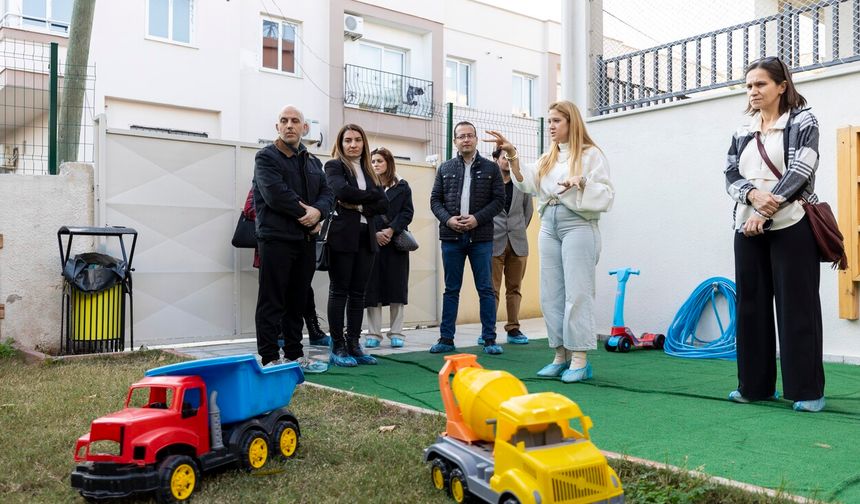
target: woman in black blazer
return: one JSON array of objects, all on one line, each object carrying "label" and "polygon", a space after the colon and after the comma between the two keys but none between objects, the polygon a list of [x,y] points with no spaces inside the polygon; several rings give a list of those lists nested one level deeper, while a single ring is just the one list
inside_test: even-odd
[{"label": "woman in black blazer", "polygon": [[[388,202],[378,177],[369,164],[371,158],[366,135],[362,127],[349,123],[340,129],[332,153],[332,159],[324,165],[328,183],[337,199],[328,234],[330,287],[328,306],[328,318],[332,343],[330,363],[338,366],[351,367],[361,364],[377,364],[375,358],[363,352],[359,341],[363,320],[364,294],[373,262],[378,249],[374,216],[386,213]],[[344,334],[344,314],[346,310],[346,334]]]},{"label": "woman in black blazer", "polygon": [[377,231],[376,238],[380,251],[373,265],[365,294],[365,305],[367,312],[369,330],[365,345],[368,349],[379,347],[382,339],[382,306],[389,306],[390,314],[390,328],[388,335],[392,348],[403,347],[405,339],[403,333],[404,306],[408,303],[409,252],[397,250],[392,242],[395,236],[404,231],[412,221],[414,214],[411,189],[407,182],[397,176],[393,155],[387,148],[377,148],[372,153],[371,164],[382,182],[389,204],[388,213],[375,217]]}]

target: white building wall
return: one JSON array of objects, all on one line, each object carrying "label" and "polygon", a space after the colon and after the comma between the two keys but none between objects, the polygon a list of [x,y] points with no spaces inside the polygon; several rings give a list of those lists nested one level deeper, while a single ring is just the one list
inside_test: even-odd
[{"label": "white building wall", "polygon": [[[196,2],[191,44],[176,44],[147,38],[146,13],[146,1],[133,2],[103,2],[98,4],[95,14],[91,44],[90,63],[96,65],[96,93],[95,115],[105,112],[106,97],[177,107],[221,112],[221,135],[230,138],[240,137],[239,74],[235,71],[239,64],[239,34],[235,21],[242,11],[241,2]],[[151,125],[166,128],[173,127],[167,116],[162,124]],[[129,127],[125,124],[114,124],[112,117],[108,114],[108,126]]]},{"label": "white building wall", "polygon": [[[71,163],[62,165],[59,176],[34,175],[0,176],[0,215],[15,217],[2,219],[3,247],[0,251],[0,302],[5,304],[5,319],[0,321],[3,340],[11,338],[27,347],[55,354],[60,346],[61,301],[63,284],[56,231],[62,226],[92,226],[94,209],[93,192],[93,169],[91,165]],[[92,238],[78,237],[73,243],[72,255],[93,250]]]},{"label": "white building wall", "polygon": [[[631,277],[627,287],[625,322],[636,332],[665,332],[679,308],[699,283],[712,276],[734,277],[732,215],[733,203],[726,194],[723,171],[732,131],[746,119],[742,114],[746,101],[743,91],[735,91],[719,97],[647,109],[588,121],[588,130],[608,157],[617,193],[614,208],[600,221],[603,247],[598,267],[597,329],[606,334],[612,324],[613,304],[616,280],[608,275],[608,270],[628,266],[641,269],[641,277]],[[807,99],[819,121],[821,161],[816,178],[818,195],[836,208],[836,130],[841,127],[860,124],[860,96],[843,91],[860,87],[860,74],[856,67],[831,70],[829,75],[799,80],[798,89]],[[821,297],[824,331],[824,352],[832,361],[845,358],[860,364],[860,322],[838,319],[837,275],[824,263],[821,267]]]},{"label": "white building wall", "polygon": [[[280,109],[286,104],[294,104],[302,110],[306,118],[320,121],[326,145],[338,126],[332,127],[327,120],[331,103],[343,98],[327,96],[331,79],[343,79],[342,70],[332,67],[328,64],[329,44],[341,42],[342,33],[330,34],[328,28],[328,2],[295,2],[283,0],[276,0],[262,3],[234,2],[243,6],[237,17],[240,21],[240,55],[239,96],[235,97],[241,118],[236,135],[222,138],[256,142],[260,139],[274,139],[276,135],[275,126]],[[298,55],[297,76],[262,68],[262,21],[264,17],[271,19],[279,19],[300,24],[295,48]]]}]

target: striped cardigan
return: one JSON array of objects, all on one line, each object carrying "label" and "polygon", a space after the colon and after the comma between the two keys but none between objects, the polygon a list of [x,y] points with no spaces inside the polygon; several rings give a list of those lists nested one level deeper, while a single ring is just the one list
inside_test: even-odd
[{"label": "striped cardigan", "polygon": [[[814,192],[815,173],[819,163],[819,134],[818,121],[808,108],[791,110],[789,118],[783,133],[785,172],[771,192],[786,199],[780,204],[781,208],[802,197],[811,203],[816,203],[818,199]],[[741,127],[734,133],[727,157],[727,164],[724,172],[726,179],[726,189],[731,198],[736,201],[735,212],[738,204],[749,204],[747,197],[750,190],[755,188],[752,183],[742,177],[739,171],[739,160],[742,152],[749,143],[756,141],[748,125]]]}]

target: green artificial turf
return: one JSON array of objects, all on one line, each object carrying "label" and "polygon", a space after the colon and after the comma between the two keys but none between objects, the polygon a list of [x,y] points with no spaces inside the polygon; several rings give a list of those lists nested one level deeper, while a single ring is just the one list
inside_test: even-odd
[{"label": "green artificial turf", "polygon": [[[639,350],[627,354],[609,353],[601,349],[588,355],[594,369],[594,378],[584,383],[564,384],[558,380],[538,378],[533,374],[553,357],[544,340],[534,340],[527,346],[505,345],[505,355],[491,357],[480,352],[478,362],[487,369],[505,369],[524,381],[530,392],[555,391],[571,397],[594,422],[592,439],[599,448],[682,467],[761,486],[826,500],[860,503],[860,366],[825,363],[827,408],[819,414],[793,412],[790,401],[783,400],[743,405],[729,402],[726,395],[736,387],[736,365],[731,361],[672,358],[659,351]],[[354,368],[332,368],[325,374],[307,376],[308,381],[426,408],[443,410],[438,387],[438,372],[443,362],[442,356],[422,352],[377,356],[380,365]],[[480,348],[468,347],[458,351],[476,353]]]}]

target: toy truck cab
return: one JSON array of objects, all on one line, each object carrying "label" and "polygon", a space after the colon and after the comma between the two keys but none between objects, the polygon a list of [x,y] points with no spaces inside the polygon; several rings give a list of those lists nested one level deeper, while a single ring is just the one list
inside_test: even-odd
[{"label": "toy truck cab", "polygon": [[180,445],[186,446],[197,456],[209,451],[208,423],[209,419],[206,401],[206,385],[198,376],[169,377],[148,377],[132,385],[129,390],[124,409],[92,421],[90,432],[80,437],[75,448],[75,462],[105,462],[143,466],[155,463],[162,448]]},{"label": "toy truck cab", "polygon": [[540,393],[514,397],[501,404],[496,424],[496,437],[494,445],[495,473],[490,479],[490,488],[502,497],[500,503],[512,498],[522,503],[529,502],[540,503],[623,502],[623,492],[619,479],[595,445],[591,442],[588,432],[592,425],[591,419],[583,415],[578,405],[565,396],[555,393]]}]

